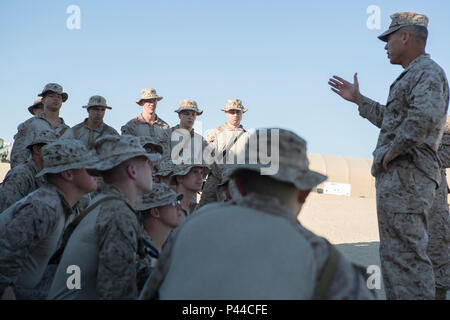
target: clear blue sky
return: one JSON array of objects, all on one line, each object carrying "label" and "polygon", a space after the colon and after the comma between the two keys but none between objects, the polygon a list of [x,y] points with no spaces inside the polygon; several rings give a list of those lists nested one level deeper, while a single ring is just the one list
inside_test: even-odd
[{"label": "clear blue sky", "polygon": [[[104,121],[119,130],[122,125],[141,112],[136,102],[143,87],[154,87],[164,98],[158,105],[157,114],[173,126],[179,122],[175,111],[181,99],[194,99],[205,112],[200,118],[204,130],[223,124],[226,118],[220,108],[229,98],[241,98],[249,111],[244,115],[243,124],[246,128],[271,127],[276,126],[292,129],[308,141],[309,152],[369,158],[376,144],[378,130],[366,120],[359,117],[356,106],[343,100],[332,92],[327,84],[327,79],[335,73],[351,81],[354,72],[358,72],[361,90],[367,96],[384,103],[390,86],[403,68],[388,63],[383,43],[376,38],[390,23],[389,14],[400,11],[414,11],[426,14],[430,19],[427,51],[449,74],[450,70],[450,1],[422,1],[329,1],[184,1],[170,0],[148,1],[38,1],[0,0],[0,118],[0,137],[12,142],[18,124],[30,117],[27,109],[47,82],[61,83],[70,97],[61,110],[61,115],[71,127],[86,118],[84,106],[92,94],[104,95],[113,109],[106,114]],[[73,4],[81,8],[81,30],[70,30],[66,27],[67,7]],[[365,25],[369,15],[366,10],[369,5],[377,5],[381,11],[381,30],[371,30]]]}]

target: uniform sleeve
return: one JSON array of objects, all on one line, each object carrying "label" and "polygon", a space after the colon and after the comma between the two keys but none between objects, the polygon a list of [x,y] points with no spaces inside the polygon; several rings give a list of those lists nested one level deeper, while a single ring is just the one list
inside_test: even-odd
[{"label": "uniform sleeve", "polygon": [[14,137],[14,142],[11,150],[10,159],[10,163],[11,169],[18,165],[24,163],[30,157],[30,153],[28,149],[26,149],[27,138],[27,134],[26,125],[22,124],[18,126],[18,131]]},{"label": "uniform sleeve", "polygon": [[136,256],[138,231],[136,218],[128,213],[124,213],[118,206],[118,209],[110,208],[106,209],[102,207],[103,212],[108,211],[107,214],[99,214],[97,229],[99,236],[99,250],[97,280],[97,290],[100,299],[137,299]]},{"label": "uniform sleeve", "polygon": [[403,154],[410,150],[411,148],[422,144],[429,134],[439,127],[446,110],[446,103],[444,100],[444,89],[438,73],[425,71],[419,76],[418,83],[412,88],[410,93],[407,98],[409,106],[406,118],[399,128],[391,148],[392,152]]},{"label": "uniform sleeve", "polygon": [[450,168],[450,123],[447,121],[444,133],[442,139],[441,144],[438,150],[438,156],[441,161],[442,167],[445,168]]},{"label": "uniform sleeve", "polygon": [[59,132],[64,132],[61,134],[62,135],[58,138],[62,140],[75,139],[75,136],[73,130],[69,127],[68,127],[63,131],[63,129]]},{"label": "uniform sleeve", "polygon": [[382,123],[384,114],[385,106],[364,96],[362,96],[362,99],[359,105],[358,104],[358,109],[361,117],[365,118],[371,122],[371,123],[380,128]]},{"label": "uniform sleeve", "polygon": [[16,170],[20,167],[16,167],[8,172],[4,180],[0,186],[0,191],[1,195],[0,200],[0,213],[5,210],[14,203],[29,194],[33,188],[33,182],[32,178],[21,170]]},{"label": "uniform sleeve", "polygon": [[28,203],[22,207],[18,208],[12,219],[7,222],[5,226],[4,232],[0,234],[0,293],[10,284],[14,284],[21,270],[24,260],[34,248],[36,244],[40,242],[54,227],[55,223],[51,218],[51,213],[43,206],[35,205]]},{"label": "uniform sleeve", "polygon": [[127,134],[128,135],[136,135],[130,124],[131,123],[129,123],[125,124],[125,125],[121,127],[121,134],[123,135]]}]

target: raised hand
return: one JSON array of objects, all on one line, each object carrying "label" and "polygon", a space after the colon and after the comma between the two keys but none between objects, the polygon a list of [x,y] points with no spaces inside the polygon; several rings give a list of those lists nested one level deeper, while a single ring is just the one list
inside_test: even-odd
[{"label": "raised hand", "polygon": [[349,82],[338,76],[334,75],[333,78],[330,78],[328,83],[331,87],[331,90],[339,95],[346,100],[351,102],[358,103],[361,97],[359,89],[359,85],[357,77],[357,72],[354,75],[354,82],[353,84]]}]

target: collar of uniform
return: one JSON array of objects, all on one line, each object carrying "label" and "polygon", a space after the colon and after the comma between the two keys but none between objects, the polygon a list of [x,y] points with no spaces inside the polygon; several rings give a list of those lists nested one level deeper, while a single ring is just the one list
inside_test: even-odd
[{"label": "collar of uniform", "polygon": [[87,124],[88,118],[84,118],[86,119],[83,122],[83,126],[87,128],[88,130],[92,130],[97,132],[101,132],[102,128],[103,130],[104,123],[102,122],[97,128],[93,129],[89,128]]},{"label": "collar of uniform", "polygon": [[[141,114],[138,115],[136,119],[140,121],[141,122],[147,123],[148,124],[145,120],[141,112]],[[154,124],[160,124],[162,123],[158,116],[157,115],[156,113],[155,115],[155,119]]]},{"label": "collar of uniform", "polygon": [[[171,128],[171,129],[172,134],[175,130],[180,129],[180,127],[178,123],[177,125]],[[195,133],[194,132],[194,128],[192,128],[192,130],[190,132],[191,137],[193,137]]]},{"label": "collar of uniform", "polygon": [[[66,199],[65,195],[61,189],[57,186],[53,184],[49,183],[47,183],[42,186],[42,187],[50,190],[56,193],[60,199],[61,201],[62,206],[66,216],[66,218],[70,216],[73,212],[73,209],[69,204]],[[76,205],[75,203],[74,208]]]},{"label": "collar of uniform", "polygon": [[254,193],[250,193],[240,199],[236,200],[232,200],[232,204],[234,204],[246,207],[251,208],[271,214],[277,216],[281,216],[294,223],[297,224],[298,222],[296,218],[290,210],[280,202],[277,198],[264,195],[265,196]]},{"label": "collar of uniform", "polygon": [[[39,118],[49,123],[50,125],[50,122],[46,119],[45,114],[43,111],[42,113],[41,113],[36,116],[35,117]],[[64,118],[59,117],[60,121],[61,119],[61,124],[60,122],[59,126],[64,125],[65,125],[65,123],[63,119]]]},{"label": "collar of uniform", "polygon": [[101,190],[101,194],[102,194],[110,196],[115,196],[125,201],[130,209],[137,214],[137,213],[131,206],[128,201],[128,199],[123,191],[121,190],[117,187],[111,184],[104,183]]},{"label": "collar of uniform", "polygon": [[222,126],[228,130],[239,131],[244,130],[243,126],[241,124],[238,129],[237,129],[232,126],[227,123],[229,122],[227,122]]},{"label": "collar of uniform", "polygon": [[410,63],[404,70],[402,73],[402,74],[407,72],[411,69],[416,65],[425,59],[430,59],[430,55],[425,53],[426,54],[422,54],[417,57],[412,61]]}]

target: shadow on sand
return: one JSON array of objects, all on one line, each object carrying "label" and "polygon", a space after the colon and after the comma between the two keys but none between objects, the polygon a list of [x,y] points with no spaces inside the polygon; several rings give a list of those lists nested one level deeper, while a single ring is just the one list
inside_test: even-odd
[{"label": "shadow on sand", "polygon": [[[375,265],[380,267],[379,250],[379,242],[360,242],[356,243],[349,243],[337,244],[334,246],[350,260],[360,265],[367,267],[371,265]],[[381,289],[376,290],[377,298],[381,300],[385,300],[385,295],[383,282],[381,279]]]}]

